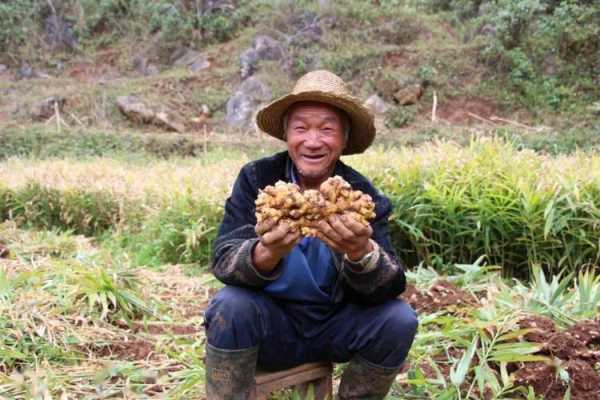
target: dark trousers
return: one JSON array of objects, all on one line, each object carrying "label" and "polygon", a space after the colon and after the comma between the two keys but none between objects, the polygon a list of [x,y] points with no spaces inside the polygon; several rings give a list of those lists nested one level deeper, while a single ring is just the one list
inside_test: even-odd
[{"label": "dark trousers", "polygon": [[258,365],[267,369],[284,369],[303,363],[320,361],[347,362],[356,354],[375,365],[390,368],[397,368],[404,362],[412,343],[418,326],[416,314],[408,304],[399,299],[390,300],[380,305],[368,306],[349,304],[327,306],[327,312],[317,312],[309,307],[272,298],[264,293],[228,285],[216,294],[205,313],[205,323],[208,344],[223,349],[241,349],[259,346]]}]

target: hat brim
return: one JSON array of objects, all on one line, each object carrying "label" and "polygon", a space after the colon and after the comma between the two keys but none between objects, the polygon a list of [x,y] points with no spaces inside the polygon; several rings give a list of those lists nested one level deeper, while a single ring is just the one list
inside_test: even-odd
[{"label": "hat brim", "polygon": [[286,95],[272,102],[263,108],[257,113],[256,120],[258,127],[266,133],[281,140],[285,140],[284,137],[283,118],[289,107],[298,102],[311,101],[325,103],[341,109],[349,115],[351,125],[347,144],[342,154],[347,155],[361,153],[371,145],[375,136],[374,118],[370,111],[365,107],[354,97],[341,95],[335,95],[331,93],[319,91],[308,91],[302,93]]}]

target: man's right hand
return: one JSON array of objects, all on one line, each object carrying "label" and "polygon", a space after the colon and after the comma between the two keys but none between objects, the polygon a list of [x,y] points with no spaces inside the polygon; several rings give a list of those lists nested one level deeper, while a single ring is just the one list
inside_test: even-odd
[{"label": "man's right hand", "polygon": [[253,250],[252,257],[253,264],[258,271],[264,274],[270,274],[274,269],[283,256],[288,254],[292,249],[301,239],[301,234],[299,229],[292,231],[290,225],[286,222],[274,222],[270,220],[266,220],[256,226],[256,231],[259,236],[260,240]]}]

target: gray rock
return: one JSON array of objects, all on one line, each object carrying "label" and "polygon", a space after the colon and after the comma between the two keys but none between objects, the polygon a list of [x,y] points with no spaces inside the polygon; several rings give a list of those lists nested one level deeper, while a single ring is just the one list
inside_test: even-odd
[{"label": "gray rock", "polygon": [[150,76],[159,74],[159,68],[155,64],[151,64],[147,58],[143,56],[138,56],[133,59],[132,64],[135,69],[140,73],[145,76]]},{"label": "gray rock", "polygon": [[553,76],[557,73],[559,69],[560,61],[559,57],[554,53],[550,53],[548,54],[547,54],[542,62],[542,69],[545,75]]},{"label": "gray rock", "polygon": [[364,103],[364,106],[371,110],[374,114],[379,115],[383,115],[389,110],[390,106],[380,97],[376,94],[372,94]]},{"label": "gray rock", "polygon": [[319,11],[322,13],[326,13],[331,11],[332,9],[333,4],[332,0],[318,0]]},{"label": "gray rock", "polygon": [[198,72],[202,70],[206,69],[210,67],[210,62],[204,57],[200,57],[202,58],[199,58],[195,61],[188,67],[190,71],[194,72]]},{"label": "gray rock", "polygon": [[253,40],[252,47],[247,49],[240,54],[240,73],[243,80],[253,75],[256,70],[258,63],[262,60],[282,60],[286,54],[280,42],[266,35],[259,35]]},{"label": "gray rock", "polygon": [[260,35],[254,38],[253,44],[253,48],[258,54],[259,59],[266,60],[278,60],[284,57],[284,51],[280,43],[276,40],[268,36],[264,35]]},{"label": "gray rock", "polygon": [[78,46],[78,44],[74,34],[73,28],[61,17],[53,13],[44,19],[44,38],[46,43],[51,50],[65,49],[76,50]]},{"label": "gray rock", "polygon": [[253,75],[256,71],[256,67],[259,61],[258,54],[253,48],[249,48],[245,50],[240,54],[240,74],[242,79],[245,79]]},{"label": "gray rock", "polygon": [[586,110],[593,114],[598,115],[600,115],[600,101],[597,101],[586,107]]},{"label": "gray rock", "polygon": [[172,58],[173,62],[173,66],[178,67],[187,67],[190,71],[195,72],[208,68],[210,65],[210,63],[204,55],[196,50],[183,48],[185,49],[179,49],[173,54]]},{"label": "gray rock", "polygon": [[22,62],[21,66],[20,67],[17,72],[17,78],[20,79],[30,79],[34,77],[34,72],[32,67],[26,62]]},{"label": "gray rock", "polygon": [[166,109],[156,110],[134,96],[122,96],[117,98],[117,106],[123,114],[135,122],[151,124],[164,127],[172,131],[181,132],[185,132],[185,125],[183,121],[172,112]]},{"label": "gray rock", "polygon": [[479,33],[482,35],[492,37],[492,38],[497,36],[497,28],[494,26],[490,24],[486,24],[480,29]]},{"label": "gray rock", "polygon": [[494,6],[493,5],[490,1],[483,1],[479,6],[477,13],[478,16],[481,17],[488,14],[492,11]]},{"label": "gray rock", "polygon": [[65,98],[61,96],[51,96],[33,105],[31,109],[31,117],[36,120],[46,120],[54,115],[55,115],[56,111],[55,107],[57,106],[60,113],[63,109],[66,102]]},{"label": "gray rock", "polygon": [[159,68],[157,65],[153,64],[148,64],[145,70],[145,75],[147,76],[151,76],[158,75],[160,72]]},{"label": "gray rock", "polygon": [[292,33],[287,39],[288,44],[297,47],[307,47],[316,42],[319,42],[323,33],[318,16],[313,12],[305,10],[299,13],[294,14],[289,21],[289,25],[292,29]]},{"label": "gray rock", "polygon": [[394,99],[399,105],[404,106],[409,105],[416,104],[423,94],[424,92],[424,88],[422,84],[418,83],[416,84],[408,85],[399,90],[393,95]]},{"label": "gray rock", "polygon": [[270,88],[257,78],[253,76],[243,81],[239,88],[230,98],[227,102],[226,109],[226,122],[231,126],[239,128],[250,127],[253,123],[253,117],[256,111],[265,103],[272,99],[272,92]]}]

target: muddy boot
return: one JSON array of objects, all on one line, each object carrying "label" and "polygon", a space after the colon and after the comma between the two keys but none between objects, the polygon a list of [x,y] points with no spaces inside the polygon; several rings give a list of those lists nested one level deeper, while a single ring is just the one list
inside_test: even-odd
[{"label": "muddy boot", "polygon": [[346,368],[342,376],[338,392],[338,400],[381,400],[385,398],[395,378],[399,371],[399,368],[390,368],[378,366],[369,362],[356,354]]},{"label": "muddy boot", "polygon": [[216,348],[207,343],[206,348],[205,368],[206,378],[206,390],[207,400],[244,400],[248,398],[255,374],[258,354],[258,347],[238,350],[229,350]]}]

